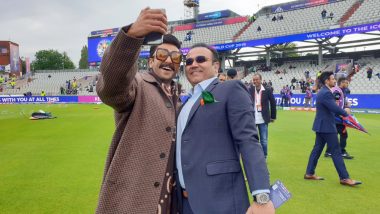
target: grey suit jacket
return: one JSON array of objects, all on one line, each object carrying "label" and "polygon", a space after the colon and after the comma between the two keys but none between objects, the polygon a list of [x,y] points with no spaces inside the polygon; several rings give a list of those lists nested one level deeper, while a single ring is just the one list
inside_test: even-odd
[{"label": "grey suit jacket", "polygon": [[186,189],[189,194],[189,202],[194,213],[201,214],[238,214],[245,213],[249,206],[248,195],[244,179],[242,167],[240,160],[241,157],[248,180],[250,192],[260,189],[269,189],[269,175],[262,148],[258,141],[257,132],[255,127],[254,112],[253,105],[246,87],[239,81],[228,81],[221,84],[215,79],[206,90],[211,92],[218,102],[200,106],[200,99],[195,103],[191,111],[185,128],[182,135],[181,148],[182,167]]}]

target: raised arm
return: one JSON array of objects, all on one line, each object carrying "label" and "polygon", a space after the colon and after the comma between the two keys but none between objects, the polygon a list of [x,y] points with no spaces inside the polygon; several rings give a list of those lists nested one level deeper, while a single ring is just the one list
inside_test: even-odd
[{"label": "raised arm", "polygon": [[102,101],[115,109],[115,111],[120,112],[127,111],[134,103],[136,92],[136,88],[139,84],[135,77],[138,70],[137,62],[140,52],[141,45],[143,44],[144,37],[151,32],[159,32],[163,34],[167,31],[167,22],[166,15],[161,10],[145,8],[141,12],[136,21],[131,25],[124,27],[117,35],[111,45],[107,49],[103,57],[100,69],[101,74],[97,86],[97,92]]}]

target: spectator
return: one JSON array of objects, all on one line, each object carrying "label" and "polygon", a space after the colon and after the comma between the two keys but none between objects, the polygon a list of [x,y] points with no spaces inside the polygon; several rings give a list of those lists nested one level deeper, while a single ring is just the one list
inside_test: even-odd
[{"label": "spectator", "polygon": [[290,90],[295,90],[295,87],[293,83],[291,83]]},{"label": "spectator", "polygon": [[247,20],[250,22],[254,22],[256,19],[256,17],[257,16],[253,15]]},{"label": "spectator", "polygon": [[372,68],[371,67],[367,67],[367,77],[370,81],[371,80],[373,72]]},{"label": "spectator", "polygon": [[49,73],[48,78],[51,78],[51,75]]},{"label": "spectator", "polygon": [[66,80],[66,89],[70,90],[71,88],[71,83],[69,79],[67,82]]},{"label": "spectator", "polygon": [[250,92],[254,106],[255,123],[257,127],[259,135],[260,143],[262,146],[264,152],[264,156],[267,157],[268,151],[267,146],[268,148],[268,124],[275,121],[276,117],[276,104],[275,99],[273,95],[272,90],[264,86],[261,82],[262,78],[260,74],[255,74],[252,79],[253,85],[247,90]]},{"label": "spectator", "polygon": [[61,86],[60,89],[60,95],[65,95],[65,88]]},{"label": "spectator", "polygon": [[266,80],[263,80],[262,85],[265,87],[267,87],[267,83]]},{"label": "spectator", "polygon": [[305,75],[305,79],[309,79],[310,75],[310,73],[307,69],[304,74]]},{"label": "spectator", "polygon": [[305,80],[301,79],[303,80],[299,81],[301,89],[305,87],[306,83]]},{"label": "spectator", "polygon": [[286,98],[286,88],[284,85],[281,91],[280,90],[281,98],[281,105],[280,103],[281,107],[284,107],[284,105]]},{"label": "spectator", "polygon": [[328,18],[330,18],[332,20],[334,16],[334,14],[335,13],[331,12]]},{"label": "spectator", "polygon": [[321,13],[322,19],[325,19],[327,14],[327,12],[324,8],[323,11]]},{"label": "spectator", "polygon": [[258,26],[257,30],[258,32],[262,31],[262,30],[260,26]]},{"label": "spectator", "polygon": [[285,99],[286,103],[286,106],[289,107],[291,106],[291,99],[293,94],[290,88],[288,87],[287,86],[286,97],[286,101]]},{"label": "spectator", "polygon": [[13,89],[14,89],[16,84],[15,80],[12,79],[10,83],[10,85],[12,88]]},{"label": "spectator", "polygon": [[304,107],[313,107],[312,102],[312,92],[310,88],[308,87],[307,86],[305,93],[305,102]]},{"label": "spectator", "polygon": [[192,39],[193,32],[192,31],[188,31],[186,34],[184,42],[185,41],[191,41]]},{"label": "spectator", "polygon": [[29,97],[33,96],[31,95],[33,94],[29,91],[25,93],[24,92],[24,96]]},{"label": "spectator", "polygon": [[46,96],[46,92],[44,91],[42,91],[41,94],[41,96]]},{"label": "spectator", "polygon": [[275,15],[272,19],[272,21],[276,21],[277,19]]},{"label": "spectator", "polygon": [[322,71],[318,71],[317,75],[316,76],[318,80],[319,77],[322,73]]},{"label": "spectator", "polygon": [[294,76],[291,81],[292,84],[297,82],[297,80]]},{"label": "spectator", "polygon": [[227,80],[232,80],[236,78],[237,78],[237,71],[236,70],[232,68],[233,69],[229,69],[227,72]]},{"label": "spectator", "polygon": [[380,73],[378,73],[374,76],[377,76],[380,80]]},{"label": "spectator", "polygon": [[[336,104],[341,108],[345,110],[348,113],[350,113],[351,102],[349,101],[348,100],[345,93],[345,89],[348,88],[348,83],[349,85],[348,79],[344,77],[341,77],[338,81],[337,86],[331,88],[331,90],[335,99]],[[353,156],[349,155],[346,150],[347,141],[348,135],[346,128],[346,126],[339,122],[335,121],[336,122],[336,126],[339,136],[339,140],[340,138],[339,144],[341,152],[343,158],[348,159],[353,159]],[[332,153],[330,146],[327,146],[326,152],[325,153],[325,157],[331,157],[331,153]]]},{"label": "spectator", "polygon": [[72,87],[74,90],[77,89],[77,82],[74,78],[73,84],[72,82]]},{"label": "spectator", "polygon": [[247,81],[245,81],[244,84],[247,88],[250,86],[249,82]]},{"label": "spectator", "polygon": [[273,87],[271,80],[269,80],[268,83],[269,86]]},{"label": "spectator", "polygon": [[219,73],[218,76],[219,81],[221,82],[225,82],[227,78],[226,74],[222,73]]},{"label": "spectator", "polygon": [[295,89],[296,90],[300,90],[300,86],[299,82],[296,82]]}]

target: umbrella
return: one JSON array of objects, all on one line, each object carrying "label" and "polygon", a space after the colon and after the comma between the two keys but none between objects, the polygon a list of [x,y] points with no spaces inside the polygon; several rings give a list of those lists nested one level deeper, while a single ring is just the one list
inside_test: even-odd
[{"label": "umbrella", "polygon": [[335,121],[339,123],[351,128],[356,129],[363,132],[368,133],[368,132],[359,122],[354,115],[350,115],[346,117],[340,117],[336,116]]}]

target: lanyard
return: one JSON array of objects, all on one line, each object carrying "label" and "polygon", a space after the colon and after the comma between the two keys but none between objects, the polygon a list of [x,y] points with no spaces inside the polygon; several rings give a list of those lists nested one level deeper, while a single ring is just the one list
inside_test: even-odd
[{"label": "lanyard", "polygon": [[262,91],[263,91],[261,87],[259,92],[258,93],[255,87],[254,91],[255,89],[255,100],[256,110],[259,112],[261,112],[262,109],[261,104]]}]

